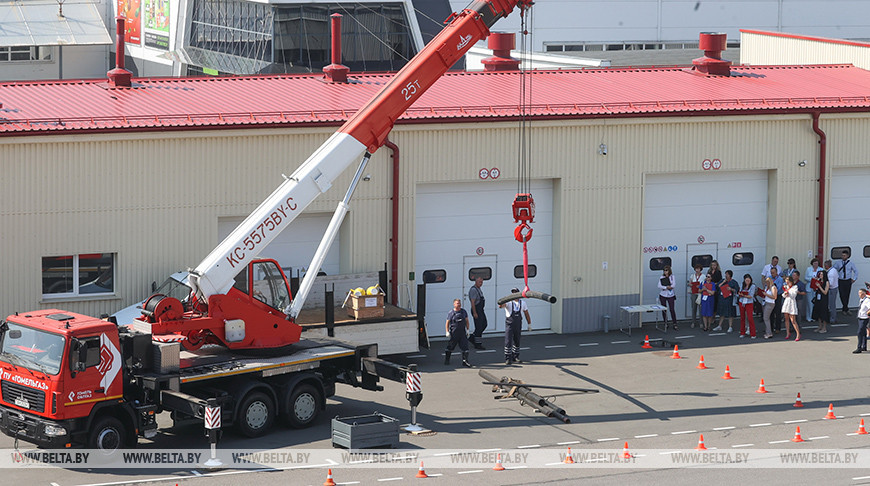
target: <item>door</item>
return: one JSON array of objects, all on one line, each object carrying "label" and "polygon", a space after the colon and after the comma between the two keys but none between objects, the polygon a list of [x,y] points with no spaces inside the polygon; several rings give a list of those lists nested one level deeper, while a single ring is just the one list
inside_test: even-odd
[{"label": "door", "polygon": [[504,331],[504,319],[499,319],[497,300],[499,295],[508,293],[498,288],[497,268],[498,262],[498,255],[488,255],[478,256],[463,256],[463,270],[462,289],[463,307],[468,311],[472,332],[474,329],[474,325],[470,301],[468,294],[476,279],[479,275],[483,280],[482,290],[485,300],[485,312],[488,324],[485,332]]},{"label": "door", "polygon": [[[709,271],[710,265],[713,260],[718,260],[718,243],[713,242],[700,244],[696,243],[685,245],[686,251],[685,267],[682,276],[682,282],[688,282],[689,276],[694,273],[694,267],[697,263],[702,266],[702,275],[704,275]],[[684,293],[687,297],[683,309],[684,315],[681,317],[678,311],[678,319],[681,318],[691,318],[691,300],[688,288]]]}]

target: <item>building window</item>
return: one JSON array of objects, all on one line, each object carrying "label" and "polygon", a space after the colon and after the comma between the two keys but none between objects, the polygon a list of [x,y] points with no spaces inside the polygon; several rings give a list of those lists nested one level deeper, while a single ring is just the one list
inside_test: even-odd
[{"label": "building window", "polygon": [[830,258],[835,261],[842,259],[842,254],[845,250],[850,257],[852,253],[851,251],[851,247],[847,246],[840,246],[838,247],[832,247],[830,254]]},{"label": "building window", "polygon": [[425,270],[423,273],[423,282],[427,284],[432,283],[441,283],[446,281],[447,274],[445,269],[436,269],[434,270]]},{"label": "building window", "polygon": [[700,265],[703,268],[709,268],[713,260],[713,256],[708,254],[704,255],[696,255],[692,256],[691,261],[691,267],[693,268]]},{"label": "building window", "polygon": [[655,258],[651,258],[649,262],[649,266],[650,270],[655,271],[659,271],[663,270],[665,266],[672,266],[672,261],[670,257],[657,257]]},{"label": "building window", "polygon": [[[522,265],[518,265],[514,267],[514,277],[518,279],[522,279],[526,277],[524,277],[524,271]],[[536,265],[532,264],[528,264],[528,278],[532,278],[536,277],[537,270]]]},{"label": "building window", "polygon": [[492,267],[476,267],[472,268],[468,271],[468,277],[469,281],[475,281],[479,277],[486,281],[492,278]]},{"label": "building window", "polygon": [[750,252],[743,253],[736,253],[732,255],[732,265],[737,266],[741,266],[752,265],[754,261],[754,254]]},{"label": "building window", "polygon": [[12,46],[10,47],[0,47],[0,62],[19,61],[26,61],[47,60],[51,60],[51,46],[46,46],[42,47],[36,46]]},{"label": "building window", "polygon": [[866,258],[870,258],[870,245],[863,247],[863,256]]},{"label": "building window", "polygon": [[42,257],[42,277],[43,297],[70,297],[96,295],[114,294],[114,282],[115,254],[109,253],[102,253],[98,254],[88,254]]}]

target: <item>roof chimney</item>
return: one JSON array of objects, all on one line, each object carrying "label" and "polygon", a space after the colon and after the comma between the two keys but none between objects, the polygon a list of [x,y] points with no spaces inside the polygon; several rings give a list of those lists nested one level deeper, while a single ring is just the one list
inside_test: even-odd
[{"label": "roof chimney", "polygon": [[487,41],[487,47],[493,51],[493,56],[486,58],[481,61],[484,66],[484,71],[504,71],[519,70],[520,60],[511,57],[511,50],[515,48],[515,33],[492,32]]},{"label": "roof chimney", "polygon": [[336,83],[347,83],[350,69],[346,66],[340,64],[341,60],[341,21],[342,15],[334,12],[331,16],[331,64],[323,68],[324,75],[324,79]]},{"label": "roof chimney", "polygon": [[726,50],[727,42],[727,35],[724,33],[702,32],[699,38],[699,48],[704,51],[704,56],[693,60],[694,69],[702,73],[713,75],[730,76],[730,68],[733,62],[721,59],[721,51]]},{"label": "roof chimney", "polygon": [[110,87],[131,87],[131,81],[132,73],[124,68],[125,60],[125,17],[118,15],[116,19],[116,67],[107,73]]}]

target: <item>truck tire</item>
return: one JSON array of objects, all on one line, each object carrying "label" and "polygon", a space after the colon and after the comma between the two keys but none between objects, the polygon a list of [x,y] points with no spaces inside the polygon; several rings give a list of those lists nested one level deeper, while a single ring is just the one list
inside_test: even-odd
[{"label": "truck tire", "polygon": [[305,428],[311,425],[317,417],[322,407],[322,400],[320,392],[311,384],[303,383],[294,388],[287,398],[284,404],[283,417],[285,423],[294,428]]},{"label": "truck tire", "polygon": [[272,399],[265,393],[258,391],[253,391],[246,396],[239,405],[236,422],[236,426],[239,432],[248,437],[258,437],[264,435],[271,427],[275,418],[275,406]]},{"label": "truck tire", "polygon": [[128,432],[120,420],[112,416],[105,416],[96,420],[92,428],[88,440],[88,448],[99,450],[106,454],[112,454],[124,446]]}]

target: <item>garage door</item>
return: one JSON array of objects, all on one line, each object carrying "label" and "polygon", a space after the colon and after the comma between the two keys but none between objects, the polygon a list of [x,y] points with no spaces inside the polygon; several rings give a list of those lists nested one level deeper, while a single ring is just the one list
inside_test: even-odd
[{"label": "garage door", "polygon": [[[516,194],[516,181],[496,182],[489,181],[477,183],[434,184],[417,185],[416,201],[416,259],[415,268],[418,282],[422,282],[424,271],[446,270],[446,281],[427,285],[427,310],[426,321],[432,337],[444,335],[444,324],[454,298],[462,298],[464,309],[470,311],[467,295],[473,282],[469,276],[480,275],[485,279],[483,286],[489,324],[487,332],[504,331],[504,310],[497,308],[497,299],[509,293],[512,287],[523,288],[522,269],[522,245],[513,238],[513,231],[516,226],[511,215],[511,205]],[[533,236],[528,244],[530,268],[533,264],[537,275],[529,280],[530,289],[551,293],[552,272],[551,257],[552,250],[553,190],[551,181],[535,181],[530,189],[536,204],[536,213]],[[530,299],[529,307],[534,329],[550,329],[551,304]]]},{"label": "garage door", "polygon": [[[320,214],[318,215],[301,215],[262,251],[259,257],[276,259],[289,277],[297,275],[297,270],[304,271],[308,267],[332,216],[331,214]],[[336,238],[328,253],[321,270],[330,275],[338,274],[340,261],[339,238]],[[243,218],[219,218],[217,241],[221,241],[241,223]]]},{"label": "garage door", "polygon": [[833,169],[832,176],[830,198],[829,250],[825,258],[840,259],[842,248],[850,248],[852,257],[851,261],[855,263],[858,270],[858,283],[852,287],[853,293],[850,299],[850,307],[857,305],[857,289],[866,281],[870,281],[870,227],[867,223],[870,206],[870,168],[849,168],[847,169]]},{"label": "garage door", "polygon": [[642,255],[642,303],[657,303],[659,291],[657,284],[665,264],[671,265],[677,284],[677,319],[692,315],[686,288],[693,261],[703,263],[705,273],[712,259],[718,260],[723,271],[731,269],[739,282],[747,272],[757,281],[766,262],[767,202],[768,177],[766,171],[736,172],[711,172],[658,175],[647,175],[644,188],[644,222]]}]

